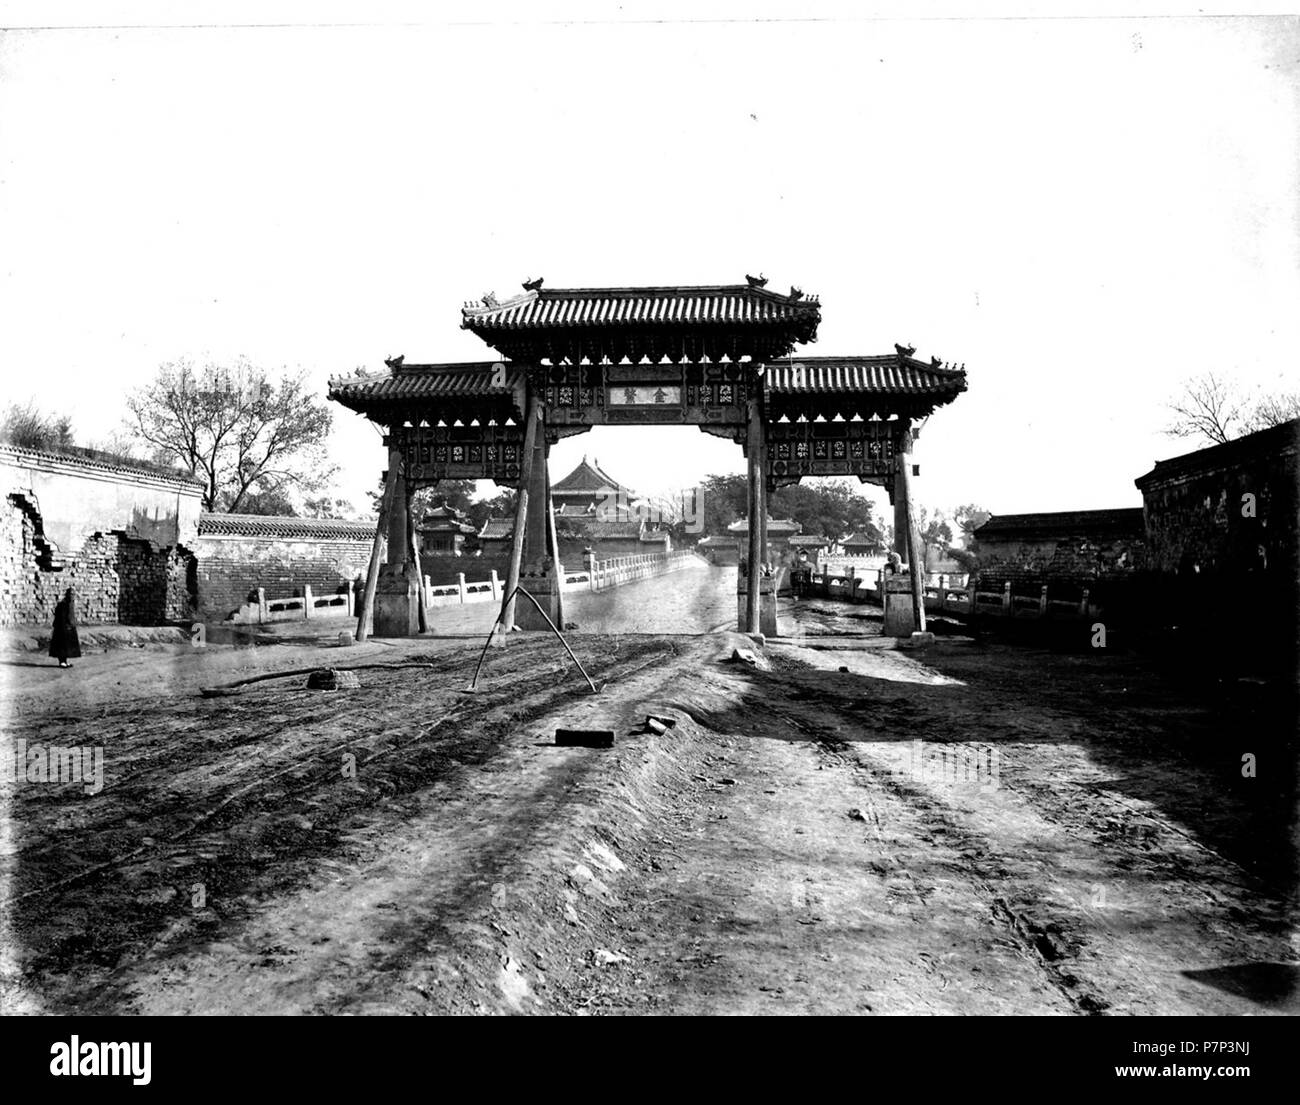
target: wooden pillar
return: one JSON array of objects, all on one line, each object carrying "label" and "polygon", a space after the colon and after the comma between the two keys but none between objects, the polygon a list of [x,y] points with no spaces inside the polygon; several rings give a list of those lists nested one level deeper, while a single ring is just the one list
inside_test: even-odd
[{"label": "wooden pillar", "polygon": [[409,523],[411,500],[411,492],[404,473],[405,457],[400,449],[390,448],[389,472],[396,471],[397,475],[391,500],[388,526],[386,563],[395,572],[410,561],[410,542]]},{"label": "wooden pillar", "polygon": [[426,601],[425,579],[422,569],[419,551],[418,538],[415,519],[409,507],[410,497],[408,493],[408,505],[406,513],[408,519],[409,545],[410,556],[419,585],[418,625],[420,633],[427,633],[429,629]]},{"label": "wooden pillar", "polygon": [[548,449],[539,411],[533,420],[535,428],[528,482],[529,504],[526,520],[526,532],[524,552],[524,568],[526,573],[537,573],[543,570],[548,558],[549,486],[547,464]]},{"label": "wooden pillar", "polygon": [[565,623],[563,590],[564,582],[564,572],[559,553],[557,531],[555,521],[553,500],[549,475],[549,457],[547,456],[545,464],[547,539],[550,556],[551,571],[555,579],[557,611],[556,625],[563,630]]},{"label": "wooden pillar", "polygon": [[396,487],[400,461],[394,459],[394,450],[390,450],[389,465],[380,504],[379,515],[360,607],[357,613],[358,620],[356,638],[358,643],[365,642],[369,632],[369,620],[372,615],[380,565],[384,555],[392,503]]},{"label": "wooden pillar", "polygon": [[908,559],[907,543],[907,495],[902,485],[903,481],[901,464],[904,463],[904,456],[900,450],[895,459],[896,466],[894,479],[893,498],[894,521],[893,548],[903,562]]},{"label": "wooden pillar", "polygon": [[920,552],[920,541],[916,523],[916,514],[911,485],[911,455],[912,441],[910,431],[904,429],[897,457],[897,472],[896,495],[902,499],[906,553],[909,567],[916,630],[924,632],[926,628],[926,618],[924,604],[924,580],[922,574],[924,568]]},{"label": "wooden pillar", "polygon": [[762,540],[762,484],[765,477],[761,464],[763,431],[761,406],[755,385],[748,406],[747,450],[748,468],[748,573],[746,597],[746,624],[743,631],[757,633],[760,625],[760,603]]},{"label": "wooden pillar", "polygon": [[514,615],[516,603],[515,591],[519,583],[524,540],[524,518],[527,509],[528,491],[525,485],[519,489],[516,509],[511,552],[503,598],[503,610],[500,622],[501,631],[510,633],[514,628]]},{"label": "wooden pillar", "polygon": [[540,410],[534,386],[531,381],[526,384],[527,391],[524,440],[522,450],[519,493],[515,512],[511,554],[508,570],[501,622],[502,629],[507,632],[514,629],[515,598],[514,593],[519,584],[525,537],[532,464],[536,439],[539,430]]}]

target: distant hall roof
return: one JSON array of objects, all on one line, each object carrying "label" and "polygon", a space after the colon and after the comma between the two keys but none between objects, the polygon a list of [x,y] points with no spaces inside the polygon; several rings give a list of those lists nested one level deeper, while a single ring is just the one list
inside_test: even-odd
[{"label": "distant hall roof", "polygon": [[622,491],[627,497],[632,497],[632,492],[599,467],[598,463],[584,456],[582,460],[572,471],[552,485],[552,494],[561,496],[588,495]]},{"label": "distant hall roof", "polygon": [[[767,522],[767,531],[768,535],[796,534],[800,532],[801,524],[792,519],[785,519],[768,517]],[[733,534],[748,534],[748,518],[742,518],[728,525],[726,530]]]},{"label": "distant hall roof", "polygon": [[513,534],[514,523],[512,518],[496,518],[488,517],[479,533],[479,539],[500,540],[511,538]]}]

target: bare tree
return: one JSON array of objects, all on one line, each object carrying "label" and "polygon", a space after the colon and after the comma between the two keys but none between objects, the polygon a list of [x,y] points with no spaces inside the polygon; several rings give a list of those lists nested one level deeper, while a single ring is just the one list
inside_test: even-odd
[{"label": "bare tree", "polygon": [[1243,423],[1243,401],[1230,383],[1210,372],[1187,381],[1181,393],[1167,404],[1174,417],[1164,432],[1175,437],[1201,437],[1215,444],[1224,443],[1236,436],[1235,429]]},{"label": "bare tree", "polygon": [[1257,402],[1246,418],[1246,432],[1253,432],[1281,424],[1300,417],[1300,393],[1282,393],[1273,395],[1266,395]]},{"label": "bare tree", "polygon": [[296,488],[301,493],[315,492],[328,482],[336,470],[325,462],[324,445],[332,420],[330,410],[308,390],[303,372],[273,380],[267,372],[242,360],[233,367],[208,364],[198,369],[187,359],[164,365],[151,384],[128,397],[131,433],[205,482],[204,509],[236,513],[251,495],[269,496]]},{"label": "bare tree", "polygon": [[1177,437],[1200,437],[1214,444],[1222,444],[1242,434],[1255,432],[1300,417],[1300,393],[1262,393],[1250,398],[1235,385],[1211,372],[1188,381],[1179,396],[1168,404],[1175,417],[1164,432]]}]

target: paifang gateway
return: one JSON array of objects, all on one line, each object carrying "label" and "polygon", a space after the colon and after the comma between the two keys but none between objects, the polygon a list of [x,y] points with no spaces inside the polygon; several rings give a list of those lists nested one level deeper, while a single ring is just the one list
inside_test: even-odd
[{"label": "paifang gateway", "polygon": [[[500,355],[483,362],[407,365],[400,356],[386,362],[387,372],[331,379],[329,397],[383,427],[390,459],[362,621],[372,607],[376,636],[408,636],[420,631],[419,592],[409,507],[412,492],[443,480],[484,479],[521,490],[507,592],[520,585],[539,601],[507,612],[505,627],[542,628],[559,615],[561,571],[557,561],[548,466],[550,445],[599,425],[690,425],[741,444],[749,466],[749,516],[765,521],[767,492],[809,476],[850,476],[885,487],[894,506],[897,550],[914,565],[917,551],[910,487],[913,425],[966,390],[965,368],[914,358],[915,349],[898,345],[892,354],[858,356],[794,356],[795,348],[815,342],[822,314],[819,299],[794,288],[785,294],[769,290],[763,278],[748,277],[742,285],[546,289],[541,280],[528,281],[521,295],[502,301],[491,295],[463,306],[461,323]],[[758,571],[742,576],[738,628],[756,632],[774,621],[775,602]],[[767,563],[765,524],[750,528],[748,564]],[[924,624],[918,595],[917,624]]]}]

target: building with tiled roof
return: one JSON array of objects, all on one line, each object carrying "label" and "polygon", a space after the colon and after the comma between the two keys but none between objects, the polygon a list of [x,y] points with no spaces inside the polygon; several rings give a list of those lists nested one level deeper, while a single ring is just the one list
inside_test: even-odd
[{"label": "building with tiled roof", "polygon": [[[769,538],[779,537],[783,540],[800,533],[802,526],[793,519],[768,517],[767,522],[767,531]],[[748,518],[742,518],[728,525],[728,532],[739,537],[747,536],[749,531]]]},{"label": "building with tiled roof", "polygon": [[467,515],[460,511],[447,505],[445,499],[441,506],[426,511],[416,527],[419,536],[421,553],[435,556],[442,555],[461,556],[466,537],[477,534],[476,528],[470,523]]},{"label": "building with tiled roof", "polygon": [[885,548],[884,542],[880,536],[868,532],[858,531],[843,539],[841,546],[847,556],[867,556],[874,555],[884,552]]},{"label": "building with tiled roof", "polygon": [[502,518],[488,517],[480,529],[477,536],[480,544],[485,550],[508,547],[513,536],[514,523],[513,518],[506,517]]},{"label": "building with tiled roof", "polygon": [[597,461],[584,455],[583,459],[570,473],[552,485],[551,493],[558,517],[561,512],[566,516],[627,514],[636,493],[602,470]]},{"label": "building with tiled roof", "polygon": [[580,560],[589,550],[599,559],[667,550],[671,547],[668,535],[649,530],[645,517],[631,508],[636,493],[602,469],[597,460],[584,455],[580,463],[570,472],[552,485],[551,493],[556,513],[555,520],[562,561]]},{"label": "building with tiled roof", "polygon": [[[769,557],[774,560],[779,560],[790,550],[789,539],[801,533],[801,524],[792,519],[768,517],[766,525]],[[746,556],[749,527],[747,518],[742,518],[728,525],[727,530],[737,541],[738,556],[742,557]]]}]

